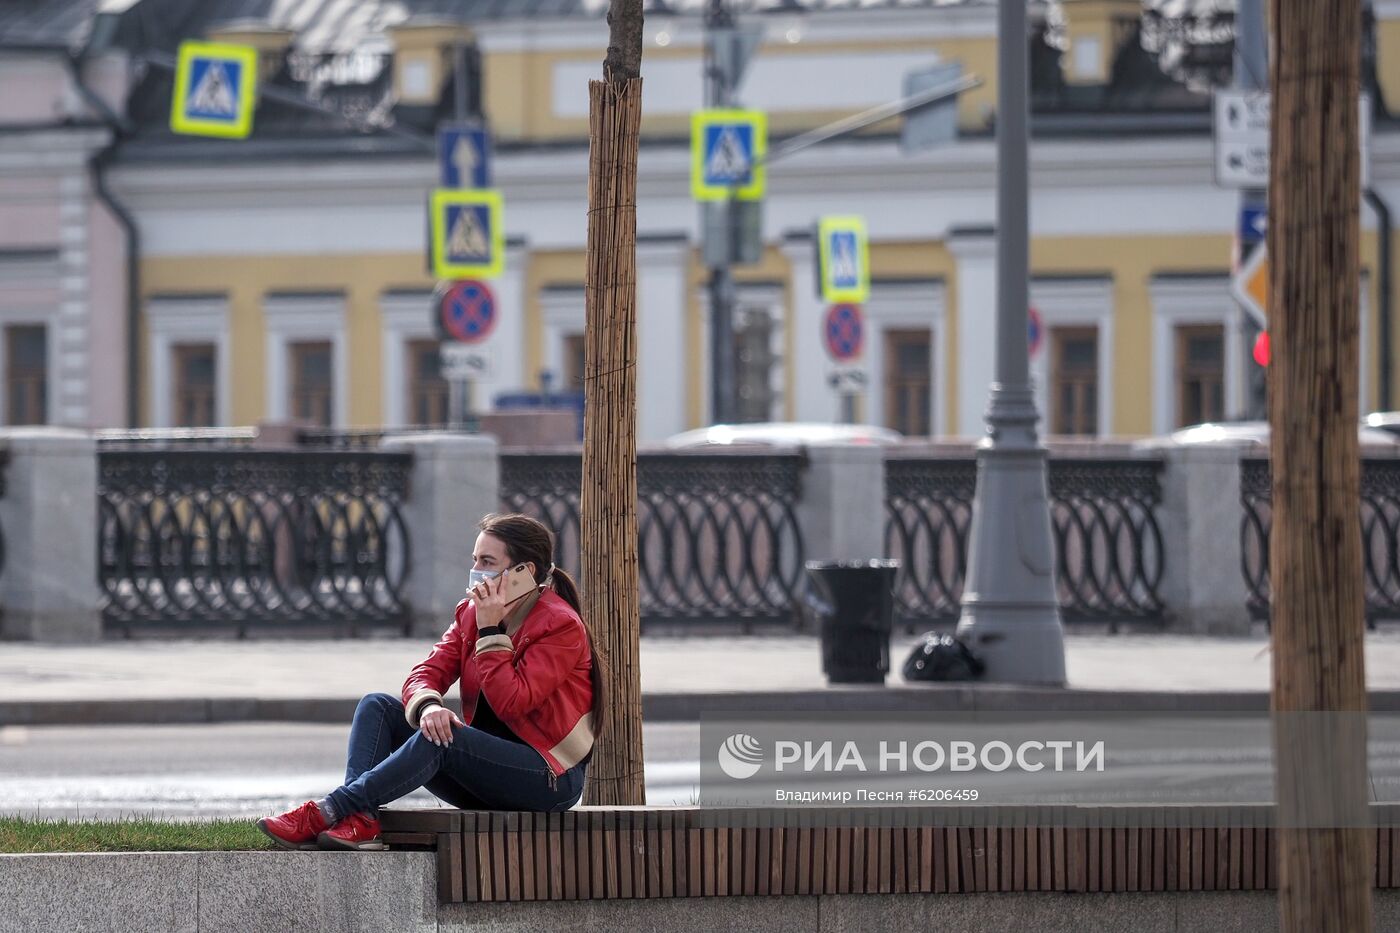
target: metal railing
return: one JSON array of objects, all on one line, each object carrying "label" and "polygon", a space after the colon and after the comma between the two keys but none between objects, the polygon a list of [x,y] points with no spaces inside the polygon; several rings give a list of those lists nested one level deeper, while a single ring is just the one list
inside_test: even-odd
[{"label": "metal railing", "polygon": [[217,428],[165,428],[101,429],[94,432],[99,448],[145,447],[160,448],[216,447],[221,448],[254,446],[258,439],[258,428],[250,426]]},{"label": "metal railing", "polygon": [[[1400,618],[1400,459],[1364,458],[1361,465],[1360,490],[1360,516],[1365,594],[1365,611],[1368,625],[1374,625],[1375,620]],[[1270,537],[1272,526],[1271,475],[1270,460],[1260,457],[1248,457],[1241,460],[1241,500],[1244,511],[1241,526],[1241,556],[1247,606],[1252,618],[1268,620],[1271,606],[1270,563]]]},{"label": "metal railing", "polygon": [[[642,623],[720,621],[754,623],[794,621],[805,580],[803,544],[795,512],[801,493],[801,474],[806,462],[800,454],[641,454],[638,458],[638,518]],[[504,453],[500,459],[501,508],[533,515],[551,528],[556,536],[556,563],[574,573],[579,568],[580,453],[549,454]]]},{"label": "metal railing", "polygon": [[191,628],[234,625],[240,633],[258,625],[317,625],[352,631],[368,625],[407,625],[408,611],[402,593],[410,565],[410,539],[400,511],[407,496],[412,455],[337,451],[271,450],[192,448],[169,449],[108,444],[99,449],[98,507],[99,511],[98,560],[104,624],[126,634],[140,627]]},{"label": "metal railing", "polygon": [[[1164,546],[1156,513],[1161,501],[1161,459],[1117,458],[1053,458],[1049,465],[1049,489],[1056,560],[1056,585],[1063,617],[1068,621],[1104,620],[1112,627],[1123,621],[1163,621],[1165,609],[1159,592],[1164,566]],[[896,611],[905,622],[954,622],[958,617],[965,578],[973,498],[976,487],[976,462],[973,457],[905,458],[891,456],[886,462],[886,555],[902,561],[896,584]]]},{"label": "metal railing", "polygon": [[976,482],[976,462],[974,458],[924,459],[900,459],[886,458],[886,505],[885,556],[900,559],[895,591],[897,614],[906,620],[958,619],[967,559],[967,547]]}]

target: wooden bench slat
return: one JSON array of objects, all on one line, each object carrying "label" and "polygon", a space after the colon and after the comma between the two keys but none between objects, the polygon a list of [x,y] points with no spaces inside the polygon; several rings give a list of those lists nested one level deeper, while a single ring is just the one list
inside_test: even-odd
[{"label": "wooden bench slat", "polygon": [[781,892],[786,895],[795,895],[797,891],[797,880],[799,862],[800,842],[800,831],[789,815],[788,825],[784,827],[784,839],[782,869],[782,881]]},{"label": "wooden bench slat", "polygon": [[581,865],[579,882],[580,896],[592,899],[602,899],[608,896],[609,877],[616,879],[607,862],[608,850],[606,826],[602,814],[594,813],[576,826],[579,842]]},{"label": "wooden bench slat", "polygon": [[456,825],[456,818],[464,811],[442,808],[430,808],[384,807],[379,812],[381,830],[386,833],[399,833],[406,832],[435,834],[453,832]]},{"label": "wooden bench slat", "polygon": [[985,864],[985,886],[983,890],[990,892],[997,892],[1000,887],[1000,861],[1001,851],[999,827],[991,826],[984,830],[984,845],[983,860]]},{"label": "wooden bench slat", "polygon": [[1389,877],[1389,829],[1384,827],[1376,827],[1373,831],[1376,868],[1375,872],[1374,887],[1379,888],[1388,887]]},{"label": "wooden bench slat", "polygon": [[522,813],[518,815],[520,820],[519,841],[521,881],[520,888],[520,899],[526,901],[536,900],[536,877],[535,850],[533,834],[535,813]]},{"label": "wooden bench slat", "polygon": [[446,902],[459,902],[463,899],[461,837],[458,827],[458,814],[451,812],[448,820],[442,823],[443,831],[437,834],[437,846],[440,854],[438,878],[439,898]]},{"label": "wooden bench slat", "polygon": [[393,832],[381,831],[381,840],[391,848],[436,848],[439,834],[424,832]]},{"label": "wooden bench slat", "polygon": [[673,838],[675,862],[675,887],[677,896],[681,897],[690,896],[690,875],[689,860],[691,827],[688,819],[684,818],[684,814],[676,814],[675,826],[673,832]]},{"label": "wooden bench slat", "polygon": [[[1109,811],[1087,825],[1035,825],[1036,811],[1010,813],[1003,825],[977,825],[972,812],[942,814],[932,824],[917,810],[737,810],[725,815],[683,809],[587,808],[561,814],[436,810],[423,819],[401,810],[397,825],[436,825],[442,832],[384,830],[390,846],[437,849],[439,898],[451,902],[881,893],[1231,891],[1277,888],[1277,831],[1264,826],[1265,808],[1206,808],[1126,808]],[[1400,827],[1383,826],[1367,832],[1371,880],[1379,889],[1400,884]]]},{"label": "wooden bench slat", "polygon": [[535,899],[541,901],[551,900],[550,869],[550,859],[552,847],[552,839],[548,831],[550,813],[535,813],[533,831],[533,845],[535,868]]}]

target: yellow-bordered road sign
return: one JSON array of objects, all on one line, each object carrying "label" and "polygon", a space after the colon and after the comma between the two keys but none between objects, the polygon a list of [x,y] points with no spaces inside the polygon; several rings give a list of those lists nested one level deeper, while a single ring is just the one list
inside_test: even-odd
[{"label": "yellow-bordered road sign", "polygon": [[1269,301],[1270,267],[1266,246],[1261,244],[1256,246],[1249,258],[1232,280],[1232,293],[1246,311],[1263,330],[1269,327]]},{"label": "yellow-bordered road sign", "polygon": [[431,195],[431,250],[433,274],[442,279],[493,278],[500,275],[504,267],[505,240],[503,222],[503,201],[499,191],[492,189],[436,189]]},{"label": "yellow-bordered road sign", "polygon": [[818,227],[820,275],[822,298],[829,303],[863,303],[868,299],[870,288],[867,230],[863,218],[855,216],[832,216],[821,218]]},{"label": "yellow-bordered road sign", "polygon": [[184,41],[179,48],[170,121],[172,131],[181,134],[245,139],[251,133],[256,90],[257,50],[248,46]]},{"label": "yellow-bordered road sign", "polygon": [[701,201],[725,200],[731,196],[738,200],[758,200],[764,196],[766,175],[764,161],[767,145],[767,115],[760,111],[729,109],[708,109],[692,113],[691,170],[692,197]]}]

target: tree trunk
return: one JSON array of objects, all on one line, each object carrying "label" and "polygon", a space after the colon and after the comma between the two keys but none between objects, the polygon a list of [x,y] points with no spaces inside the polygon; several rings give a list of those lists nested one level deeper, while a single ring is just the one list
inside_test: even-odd
[{"label": "tree trunk", "polygon": [[1272,0],[1272,143],[1269,217],[1271,370],[1269,374],[1273,521],[1271,540],[1273,695],[1279,826],[1280,921],[1283,931],[1365,933],[1371,929],[1371,867],[1368,859],[1364,656],[1364,595],[1361,556],[1358,431],[1359,311],[1359,187],[1358,106],[1361,0]]},{"label": "tree trunk", "polygon": [[580,529],[584,610],[604,672],[606,705],[600,737],[589,768],[585,802],[592,805],[641,805],[645,803],[639,661],[639,601],[636,455],[636,183],[641,104],[640,57],[643,13],[641,0],[612,0],[608,18],[612,33],[602,81],[590,81],[590,145],[587,246],[585,359],[585,420]]}]

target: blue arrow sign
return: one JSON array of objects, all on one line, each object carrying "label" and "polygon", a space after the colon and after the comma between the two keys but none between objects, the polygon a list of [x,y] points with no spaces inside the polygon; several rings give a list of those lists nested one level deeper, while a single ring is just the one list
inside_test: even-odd
[{"label": "blue arrow sign", "polygon": [[1261,242],[1266,238],[1267,230],[1267,209],[1263,207],[1246,206],[1241,208],[1238,233],[1240,244],[1248,246]]},{"label": "blue arrow sign", "polygon": [[481,189],[490,187],[491,177],[491,143],[489,131],[482,126],[463,124],[450,124],[440,128],[438,132],[438,157],[442,187],[456,189]]}]

